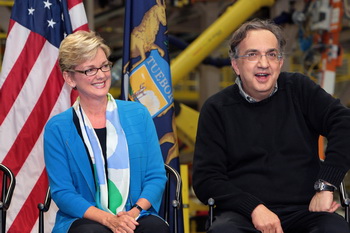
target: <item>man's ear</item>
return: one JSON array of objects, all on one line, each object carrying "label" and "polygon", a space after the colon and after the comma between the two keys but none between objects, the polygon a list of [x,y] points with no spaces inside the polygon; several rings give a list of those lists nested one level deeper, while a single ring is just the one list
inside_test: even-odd
[{"label": "man's ear", "polygon": [[280,61],[280,69],[281,69],[284,63],[284,59],[283,57]]},{"label": "man's ear", "polygon": [[231,59],[231,65],[233,69],[237,76],[238,75],[239,77],[240,73],[239,68],[238,67],[237,60],[235,59]]},{"label": "man's ear", "polygon": [[63,77],[65,81],[70,87],[75,88],[76,86],[76,84],[72,76],[69,72],[65,71],[63,73]]}]

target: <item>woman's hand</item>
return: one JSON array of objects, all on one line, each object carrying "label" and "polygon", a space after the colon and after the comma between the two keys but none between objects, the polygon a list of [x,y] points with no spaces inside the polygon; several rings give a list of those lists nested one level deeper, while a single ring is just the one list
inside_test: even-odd
[{"label": "woman's hand", "polygon": [[100,223],[105,226],[112,230],[113,233],[133,233],[136,228],[139,224],[135,219],[129,212],[121,212],[116,215],[107,212],[99,209],[93,206],[92,206],[87,209],[87,210],[84,215],[84,218],[90,219]]},{"label": "woman's hand", "polygon": [[133,233],[136,228],[139,224],[132,215],[131,217],[130,214],[127,212],[120,212],[116,215],[113,215],[107,218],[106,221],[105,225],[111,229],[114,233]]}]

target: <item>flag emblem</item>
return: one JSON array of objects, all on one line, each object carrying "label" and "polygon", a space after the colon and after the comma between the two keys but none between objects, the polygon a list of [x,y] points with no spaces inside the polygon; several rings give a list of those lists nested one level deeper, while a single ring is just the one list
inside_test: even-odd
[{"label": "flag emblem", "polygon": [[170,72],[167,66],[167,62],[161,57],[157,50],[152,50],[149,56],[132,71],[130,77],[130,98],[132,101],[136,101],[140,102],[147,107],[153,118],[170,106],[173,102],[172,87],[169,81]]}]

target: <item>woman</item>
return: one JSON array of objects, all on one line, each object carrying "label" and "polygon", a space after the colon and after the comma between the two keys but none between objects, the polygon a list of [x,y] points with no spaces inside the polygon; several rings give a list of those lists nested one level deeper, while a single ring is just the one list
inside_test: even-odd
[{"label": "woman", "polygon": [[56,221],[53,232],[85,232],[113,233],[152,232],[169,232],[168,225],[156,214],[159,209],[166,180],[164,165],[153,121],[147,109],[140,103],[116,100],[108,93],[111,83],[111,64],[108,60],[110,50],[100,37],[93,32],[79,31],[69,35],[62,41],[59,51],[59,63],[65,82],[70,86],[78,91],[79,96],[73,106],[64,112],[52,117],[45,127],[44,140],[44,148],[45,160],[52,197],[59,209],[56,216]]}]

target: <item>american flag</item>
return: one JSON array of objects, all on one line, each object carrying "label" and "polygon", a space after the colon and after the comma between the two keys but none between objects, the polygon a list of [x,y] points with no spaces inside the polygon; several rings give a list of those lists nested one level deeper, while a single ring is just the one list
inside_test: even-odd
[{"label": "american flag", "polygon": [[87,20],[82,0],[17,0],[13,6],[6,43],[6,47],[0,77],[0,161],[11,169],[15,175],[17,183],[10,207],[7,213],[7,232],[11,233],[26,232],[37,232],[38,218],[38,203],[43,202],[47,186],[47,180],[43,156],[43,144],[42,135],[44,126],[50,117],[70,107],[72,99],[76,94],[71,92],[71,88],[65,85],[57,63],[58,49],[61,41],[66,35],[78,30],[88,30]]}]

